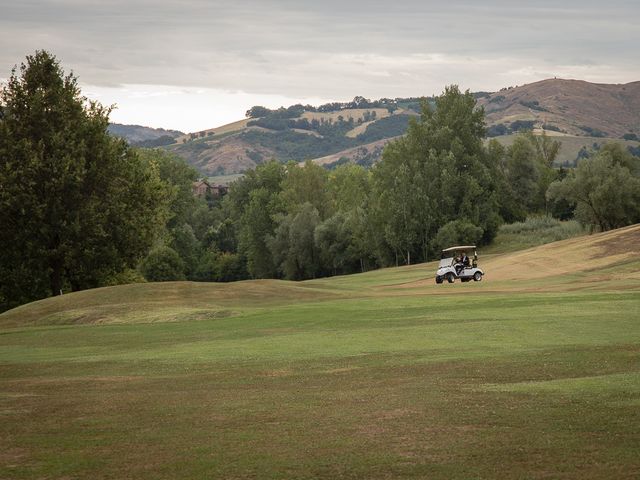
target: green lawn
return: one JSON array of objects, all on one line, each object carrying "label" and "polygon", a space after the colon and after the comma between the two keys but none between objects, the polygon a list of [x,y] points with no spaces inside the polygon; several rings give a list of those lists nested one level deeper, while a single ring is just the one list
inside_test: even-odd
[{"label": "green lawn", "polygon": [[408,289],[406,294],[388,286],[431,276],[432,265],[383,270],[362,275],[300,283],[262,281],[230,285],[176,283],[112,287],[43,301],[0,315],[0,479],[43,478],[141,479],[206,478],[386,479],[391,478],[466,479],[636,478],[640,477],[640,279],[626,279],[624,291],[612,281],[591,292],[589,271],[564,291],[540,291],[540,280],[522,284],[532,291],[494,292],[491,281]]}]

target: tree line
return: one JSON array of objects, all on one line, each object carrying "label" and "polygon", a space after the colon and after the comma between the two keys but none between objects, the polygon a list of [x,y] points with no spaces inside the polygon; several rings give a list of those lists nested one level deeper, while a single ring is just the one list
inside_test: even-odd
[{"label": "tree line", "polygon": [[484,114],[468,91],[463,93],[455,86],[447,87],[441,96],[422,102],[420,118],[410,120],[406,135],[386,145],[381,160],[369,169],[348,163],[329,170],[311,162],[265,162],[232,184],[228,195],[221,199],[195,197],[191,186],[200,174],[180,159],[160,149],[135,149],[107,133],[109,109],[82,97],[74,75],[66,75],[53,55],[39,51],[13,72],[0,95],[0,307],[4,309],[39,298],[99,286],[143,280],[228,281],[249,278],[282,278],[296,280],[363,271],[380,267],[421,262],[435,258],[441,248],[462,243],[489,244],[502,223],[524,220],[531,213],[545,213],[561,218],[575,217],[591,229],[604,230],[640,221],[640,160],[618,145],[608,144],[570,170],[552,167],[560,145],[549,137],[523,133],[508,148],[493,140],[485,144]]},{"label": "tree line", "polygon": [[356,96],[351,102],[331,102],[318,106],[297,104],[289,107],[281,107],[277,109],[270,109],[263,106],[254,106],[246,111],[245,116],[249,118],[260,118],[267,117],[285,119],[300,117],[305,111],[310,112],[334,112],[347,109],[353,109],[386,108],[389,112],[393,112],[401,105],[406,107],[406,104],[419,102],[418,98],[383,98],[373,101],[362,96]]},{"label": "tree line", "polygon": [[[436,98],[434,107],[423,101],[421,117],[410,122],[406,135],[387,145],[379,162],[369,169],[350,164],[340,165],[330,171],[311,162],[282,164],[274,161],[260,165],[232,185],[228,196],[213,208],[218,224],[210,227],[210,235],[198,248],[210,255],[207,271],[217,272],[218,278],[192,275],[192,279],[249,278],[283,278],[297,280],[329,275],[352,273],[385,266],[415,263],[435,258],[443,247],[461,243],[489,244],[501,224],[522,221],[530,214],[548,214],[561,219],[578,218],[583,224],[599,230],[617,227],[640,220],[638,208],[638,160],[618,145],[607,145],[573,171],[552,166],[561,144],[546,135],[520,134],[508,148],[494,140],[485,144],[484,115],[469,92],[462,93],[455,85]],[[627,176],[626,186],[619,188],[606,179],[614,173]],[[609,223],[603,222],[590,204],[600,204]],[[579,192],[578,185],[588,189],[593,198],[587,199]],[[602,163],[598,174],[582,171]],[[215,269],[215,255],[226,260]]]}]

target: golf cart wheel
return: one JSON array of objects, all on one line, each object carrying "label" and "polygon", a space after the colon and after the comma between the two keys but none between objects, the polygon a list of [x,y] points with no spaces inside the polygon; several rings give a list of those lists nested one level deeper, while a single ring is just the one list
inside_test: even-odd
[{"label": "golf cart wheel", "polygon": [[448,283],[454,283],[454,278],[455,280],[453,273],[449,272],[446,276]]},{"label": "golf cart wheel", "polygon": [[482,280],[482,273],[476,271],[473,277],[474,281],[476,281],[477,282]]},{"label": "golf cart wheel", "polygon": [[443,278],[438,276],[435,279],[436,283],[438,284],[442,284],[443,282]]}]

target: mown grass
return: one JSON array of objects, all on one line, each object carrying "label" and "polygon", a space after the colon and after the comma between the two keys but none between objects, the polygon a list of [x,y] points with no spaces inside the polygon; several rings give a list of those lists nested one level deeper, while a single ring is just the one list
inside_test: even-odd
[{"label": "mown grass", "polygon": [[637,261],[622,272],[624,282],[587,269],[576,269],[564,291],[555,290],[565,280],[554,277],[520,281],[517,290],[502,289],[506,283],[489,279],[480,283],[420,287],[422,278],[430,276],[433,264],[295,284],[284,282],[246,282],[234,285],[174,283],[113,287],[51,299],[0,315],[0,479],[50,478],[221,479],[415,478],[446,479],[638,478],[640,471],[640,282]]}]

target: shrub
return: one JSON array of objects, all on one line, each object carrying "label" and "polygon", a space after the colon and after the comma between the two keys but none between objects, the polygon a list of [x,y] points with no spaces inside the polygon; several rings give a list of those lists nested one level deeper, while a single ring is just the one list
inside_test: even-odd
[{"label": "shrub", "polygon": [[167,281],[184,280],[185,276],[184,272],[185,268],[185,264],[176,251],[166,246],[162,246],[152,250],[142,262],[139,269],[147,281]]},{"label": "shrub", "polygon": [[488,126],[487,133],[487,137],[493,137],[505,135],[508,133],[508,128],[503,124],[497,124],[489,127]]},{"label": "shrub", "polygon": [[134,269],[128,269],[116,274],[114,274],[106,278],[104,284],[106,286],[121,285],[125,284],[142,283],[146,282],[144,276],[138,271]]},{"label": "shrub", "polygon": [[527,101],[521,100],[519,103],[524,106],[528,108],[533,110],[545,112],[549,110],[539,105],[539,102],[536,100],[531,101]]},{"label": "shrub", "polygon": [[208,251],[200,259],[194,278],[197,281],[206,281],[227,282],[241,280],[248,278],[245,261],[240,254],[236,254],[225,252],[214,252]]},{"label": "shrub", "polygon": [[516,132],[524,130],[532,130],[534,127],[535,121],[529,120],[516,120],[510,124],[510,128],[512,132]]},{"label": "shrub", "polygon": [[579,126],[579,128],[589,135],[593,137],[606,137],[607,135],[606,133],[598,129],[592,127],[586,126]]}]

